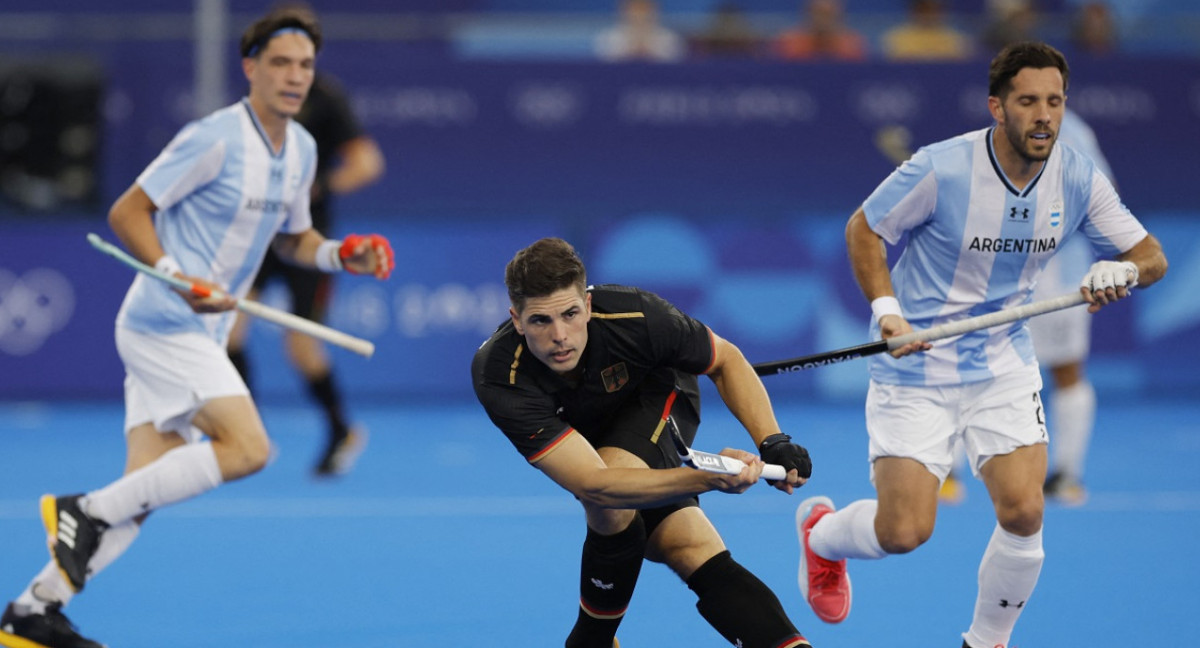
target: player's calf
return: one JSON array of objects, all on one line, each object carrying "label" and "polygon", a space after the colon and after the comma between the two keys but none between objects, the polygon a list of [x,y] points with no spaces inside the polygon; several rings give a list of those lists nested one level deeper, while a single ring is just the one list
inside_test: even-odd
[{"label": "player's calf", "polygon": [[802,636],[788,618],[778,599],[765,584],[733,559],[729,551],[722,551],[699,567],[687,580],[687,585],[700,597],[696,605],[701,615],[727,640],[734,645],[750,648],[811,648],[811,644]]}]

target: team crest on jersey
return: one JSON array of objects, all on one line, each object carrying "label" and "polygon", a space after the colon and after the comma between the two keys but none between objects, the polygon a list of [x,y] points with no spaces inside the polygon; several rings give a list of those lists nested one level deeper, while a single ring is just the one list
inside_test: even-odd
[{"label": "team crest on jersey", "polygon": [[607,393],[612,393],[617,391],[624,387],[629,381],[629,375],[625,363],[622,362],[602,370],[601,377]]},{"label": "team crest on jersey", "polygon": [[1061,201],[1056,201],[1051,204],[1050,208],[1049,223],[1051,227],[1060,227],[1062,219],[1063,205]]}]

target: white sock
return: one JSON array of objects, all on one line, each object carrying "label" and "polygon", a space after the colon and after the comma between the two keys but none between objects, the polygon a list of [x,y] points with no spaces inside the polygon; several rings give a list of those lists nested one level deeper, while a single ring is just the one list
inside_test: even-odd
[{"label": "white sock", "polygon": [[880,545],[874,527],[877,505],[877,499],[857,500],[844,508],[824,516],[813,526],[809,539],[809,547],[818,555],[828,560],[837,561],[845,558],[864,559],[880,559],[887,555]]},{"label": "white sock", "polygon": [[1096,397],[1092,384],[1085,380],[1065,388],[1054,390],[1051,401],[1053,428],[1054,435],[1052,439],[1053,459],[1052,464],[1055,470],[1077,480],[1082,478],[1086,454],[1093,428],[1096,409]]},{"label": "white sock", "polygon": [[[75,593],[63,577],[52,559],[31,582],[15,601],[16,604],[26,606],[33,614],[44,614],[47,603],[60,602],[65,607],[71,600]],[[89,580],[93,578],[109,565],[126,550],[137,536],[141,526],[131,520],[119,525],[108,529],[101,537],[99,547],[89,562]]]},{"label": "white sock", "polygon": [[223,481],[215,453],[209,442],[203,442],[178,447],[169,451],[153,462],[123,477],[101,489],[88,493],[82,505],[89,516],[116,525],[149,511],[182,501],[216,488]]},{"label": "white sock", "polygon": [[[24,606],[28,614],[44,614],[48,603],[59,602],[65,605],[75,594],[60,573],[55,563],[52,559],[34,578],[25,589],[14,601],[14,607]],[[24,610],[20,610],[17,615],[23,615]]]},{"label": "white sock", "polygon": [[970,646],[989,647],[1003,647],[1007,645],[1018,618],[1034,590],[1044,559],[1041,530],[1029,537],[1018,536],[1004,530],[997,524],[983,557],[979,569],[979,588],[972,625],[963,638]]}]

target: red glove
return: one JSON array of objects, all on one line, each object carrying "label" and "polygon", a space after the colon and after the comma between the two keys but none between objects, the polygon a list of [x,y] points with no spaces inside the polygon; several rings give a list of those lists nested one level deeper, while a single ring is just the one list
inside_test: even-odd
[{"label": "red glove", "polygon": [[345,237],[339,251],[339,257],[345,269],[354,274],[363,274],[350,267],[346,262],[355,255],[356,249],[365,241],[370,241],[370,250],[374,253],[373,275],[379,279],[385,279],[389,277],[394,267],[394,252],[388,240],[381,235],[375,234],[363,235],[351,234]]}]

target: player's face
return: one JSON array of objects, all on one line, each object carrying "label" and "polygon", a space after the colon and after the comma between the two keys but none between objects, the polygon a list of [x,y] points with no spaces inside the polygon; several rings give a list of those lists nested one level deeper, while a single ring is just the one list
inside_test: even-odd
[{"label": "player's face", "polygon": [[539,360],[558,374],[565,374],[572,371],[577,367],[587,343],[588,334],[587,325],[591,315],[590,307],[591,295],[571,287],[557,290],[549,296],[527,299],[521,313],[510,308],[510,314],[518,333],[524,336],[530,352]]},{"label": "player's face", "polygon": [[299,112],[313,82],[315,71],[315,48],[313,42],[304,34],[288,32],[272,38],[257,57],[244,59],[244,71],[250,84],[250,96],[255,106],[282,117],[293,117]]},{"label": "player's face", "polygon": [[1066,100],[1061,72],[1056,67],[1044,68],[1023,68],[1012,80],[1012,89],[1003,100],[993,96],[989,99],[994,117],[1014,151],[1028,162],[1040,162],[1048,158],[1055,143],[1064,113]]}]

